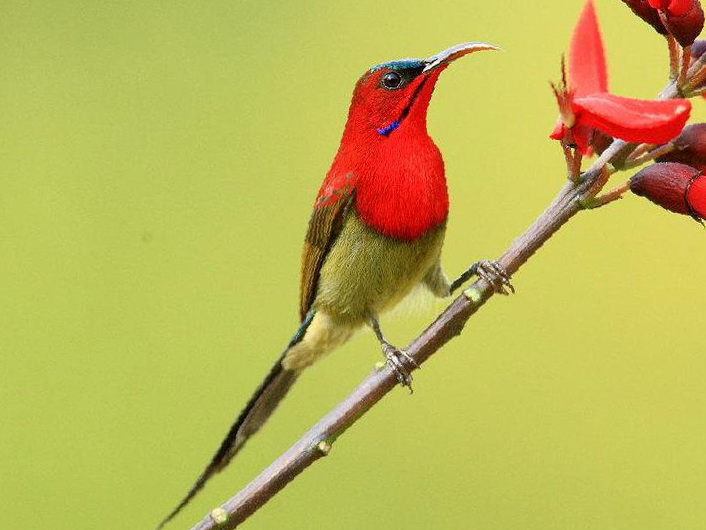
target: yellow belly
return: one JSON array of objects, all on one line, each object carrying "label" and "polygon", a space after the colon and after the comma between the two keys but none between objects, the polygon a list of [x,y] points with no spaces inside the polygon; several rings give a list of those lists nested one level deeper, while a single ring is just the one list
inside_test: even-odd
[{"label": "yellow belly", "polygon": [[352,323],[364,323],[369,315],[377,315],[394,307],[421,281],[430,269],[436,265],[440,254],[445,232],[445,224],[435,228],[414,241],[394,240],[378,233],[362,223],[353,209],[348,215],[341,232],[331,249],[321,270],[316,298],[313,305],[314,309],[324,311],[333,318]]},{"label": "yellow belly", "polygon": [[317,312],[301,341],[289,349],[283,360],[284,369],[298,371],[302,370],[347,341],[358,327],[366,323],[369,317],[393,308],[418,284],[422,281],[429,271],[437,267],[446,228],[442,225],[413,241],[393,240],[374,231],[361,222],[353,209],[348,215],[341,232],[326,258],[320,274],[316,296],[312,308]]}]

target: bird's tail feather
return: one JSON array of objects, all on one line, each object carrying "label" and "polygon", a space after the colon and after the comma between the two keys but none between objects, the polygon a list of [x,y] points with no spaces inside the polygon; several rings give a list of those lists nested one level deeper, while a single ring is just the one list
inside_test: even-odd
[{"label": "bird's tail feather", "polygon": [[259,386],[237,418],[209,463],[185,496],[169,515],[159,524],[158,529],[164,525],[177,515],[196,495],[204,486],[211,477],[226,467],[231,460],[242,448],[247,440],[260,429],[274,411],[298,378],[299,372],[285,369],[281,363],[289,349],[301,340],[313,317],[313,314],[307,316],[288,346],[275,363],[266,377]]}]

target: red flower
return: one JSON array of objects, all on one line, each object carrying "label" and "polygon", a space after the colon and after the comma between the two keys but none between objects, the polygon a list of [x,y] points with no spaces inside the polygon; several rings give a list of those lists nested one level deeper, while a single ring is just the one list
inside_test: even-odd
[{"label": "red flower", "polygon": [[629,142],[657,144],[666,142],[678,135],[689,117],[691,106],[690,102],[684,99],[656,101],[619,97],[608,93],[605,56],[593,1],[587,0],[573,33],[569,53],[569,84],[564,77],[562,86],[554,88],[560,111],[560,117],[550,137],[574,145],[583,154],[590,154],[595,130]]}]

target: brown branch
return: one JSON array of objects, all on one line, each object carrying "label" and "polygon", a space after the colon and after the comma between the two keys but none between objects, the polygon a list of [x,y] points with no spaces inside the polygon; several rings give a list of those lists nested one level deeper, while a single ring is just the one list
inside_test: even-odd
[{"label": "brown branch", "polygon": [[[311,464],[328,453],[333,442],[374,405],[397,385],[396,376],[388,367],[372,373],[342,402],[320,420],[294,445],[267,468],[241,491],[194,526],[192,530],[232,529],[244,521]],[[627,145],[621,141],[615,141],[583,176],[579,184],[568,181],[547,209],[521,236],[516,239],[498,261],[511,274],[515,273],[524,263],[572,217],[582,209],[581,203],[583,196],[599,176],[605,164],[624,155]],[[420,365],[456,335],[460,334],[467,320],[493,296],[494,288],[480,278],[468,288],[420,335],[405,350]]]},{"label": "brown branch", "polygon": [[[237,494],[220,507],[213,510],[190,530],[228,530],[237,527],[316,460],[328,454],[335,440],[397,385],[396,375],[388,368],[372,373],[342,402],[315,424],[304,436]],[[498,261],[510,274],[515,273],[547,241],[600,191],[600,187],[594,186],[599,178],[605,175],[604,168],[607,164],[621,167],[628,155],[638,146],[615,140],[580,178],[577,182],[568,181],[549,206],[521,236],[515,239]],[[482,307],[494,294],[493,287],[480,278],[469,287],[444,310],[430,326],[410,344],[406,351],[420,365],[456,335],[460,334],[468,319]],[[672,83],[660,95],[661,99],[675,98],[678,94],[676,83]],[[700,62],[689,70],[692,77],[701,67]]]}]

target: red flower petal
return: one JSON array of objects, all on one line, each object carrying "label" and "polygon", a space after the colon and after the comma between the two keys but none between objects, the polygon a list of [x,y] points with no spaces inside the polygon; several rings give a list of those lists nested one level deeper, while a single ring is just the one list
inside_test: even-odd
[{"label": "red flower petal", "polygon": [[593,152],[591,144],[593,139],[594,129],[586,124],[579,119],[575,126],[571,130],[571,135],[573,142],[576,146],[576,148],[583,156],[591,156]]},{"label": "red flower petal", "polygon": [[551,133],[550,138],[556,140],[565,140],[567,144],[575,146],[580,153],[585,156],[589,156],[593,153],[592,144],[594,133],[594,129],[581,123],[577,123],[571,128],[566,127],[560,115],[559,116]]},{"label": "red flower petal", "polygon": [[600,93],[574,99],[574,105],[579,111],[577,121],[585,125],[592,126],[609,135],[631,142],[641,142],[655,144],[663,143],[679,135],[689,117],[691,106],[689,101],[682,99],[660,101],[642,100],[620,97],[605,93]]},{"label": "red flower petal", "polygon": [[559,116],[551,133],[549,138],[556,140],[561,140],[565,136],[566,128],[564,124],[561,116]]},{"label": "red flower petal", "polygon": [[692,210],[702,219],[706,219],[706,177],[701,176],[692,182],[687,193],[686,200]]},{"label": "red flower petal", "polygon": [[607,92],[607,71],[603,45],[593,0],[587,0],[572,35],[569,54],[569,77],[571,88],[574,89],[576,97],[598,92]]}]

